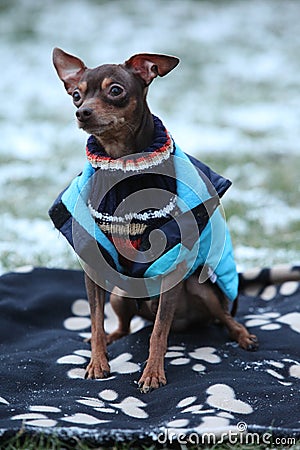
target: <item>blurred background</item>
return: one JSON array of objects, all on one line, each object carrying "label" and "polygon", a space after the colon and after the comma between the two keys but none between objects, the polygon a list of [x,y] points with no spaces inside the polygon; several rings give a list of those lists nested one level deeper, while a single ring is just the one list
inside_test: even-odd
[{"label": "blurred background", "polygon": [[74,108],[52,66],[51,53],[54,45],[81,57],[90,68],[105,63],[122,62],[136,52],[153,52],[173,54],[181,58],[181,64],[165,78],[154,80],[148,98],[152,112],[159,116],[183,150],[194,155],[231,180],[233,185],[225,196],[223,202],[232,236],[239,269],[283,263],[300,263],[299,157],[300,129],[300,37],[299,29],[300,5],[299,0],[137,0],[0,0],[0,63],[1,67],[0,150],[0,205],[1,213],[0,273],[26,265],[71,268],[79,267],[76,257],[65,240],[52,226],[47,211],[59,192],[80,172],[85,162],[85,144],[87,136],[75,126]]}]

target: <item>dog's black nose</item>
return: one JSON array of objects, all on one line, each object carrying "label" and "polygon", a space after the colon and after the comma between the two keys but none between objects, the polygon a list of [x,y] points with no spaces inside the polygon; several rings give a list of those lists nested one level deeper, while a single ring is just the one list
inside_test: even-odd
[{"label": "dog's black nose", "polygon": [[79,121],[83,122],[87,121],[92,114],[93,110],[91,108],[85,107],[81,107],[83,108],[79,108],[76,112],[76,116]]}]

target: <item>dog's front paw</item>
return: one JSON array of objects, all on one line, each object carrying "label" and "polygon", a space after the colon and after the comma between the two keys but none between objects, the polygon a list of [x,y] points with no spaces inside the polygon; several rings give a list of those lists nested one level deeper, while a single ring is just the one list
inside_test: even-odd
[{"label": "dog's front paw", "polygon": [[240,347],[246,350],[251,351],[255,351],[258,349],[259,345],[257,337],[255,335],[247,333],[249,334],[241,336],[240,337],[238,341]]},{"label": "dog's front paw", "polygon": [[110,368],[106,358],[102,361],[98,360],[99,359],[92,358],[89,363],[86,369],[85,375],[85,379],[101,379],[108,378],[110,375]]},{"label": "dog's front paw", "polygon": [[158,389],[158,388],[166,385],[167,383],[166,377],[164,372],[156,371],[147,371],[146,367],[143,374],[138,383],[138,386],[141,393],[148,393],[152,391],[154,389]]}]

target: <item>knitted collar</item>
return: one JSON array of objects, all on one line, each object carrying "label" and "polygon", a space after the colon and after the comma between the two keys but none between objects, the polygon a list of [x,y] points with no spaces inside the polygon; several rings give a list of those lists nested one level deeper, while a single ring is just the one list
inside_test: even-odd
[{"label": "knitted collar", "polygon": [[154,125],[154,138],[151,145],[140,153],[130,155],[116,159],[109,157],[103,148],[94,136],[90,136],[87,142],[86,150],[87,158],[93,168],[111,171],[120,170],[124,172],[139,172],[157,166],[167,160],[168,160],[173,151],[173,142],[170,135],[159,118],[153,115]]}]

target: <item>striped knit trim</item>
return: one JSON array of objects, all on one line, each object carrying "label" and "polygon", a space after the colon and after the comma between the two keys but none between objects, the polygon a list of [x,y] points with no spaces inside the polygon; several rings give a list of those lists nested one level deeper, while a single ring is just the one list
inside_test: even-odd
[{"label": "striped knit trim", "polygon": [[160,148],[151,152],[138,153],[135,158],[133,155],[116,159],[107,156],[91,153],[87,146],[86,149],[87,158],[93,168],[104,170],[114,170],[112,171],[120,170],[125,173],[128,172],[139,172],[157,166],[167,160],[168,160],[173,151],[173,141],[167,130],[165,130],[166,136],[166,143]]},{"label": "striped knit trim", "polygon": [[147,228],[147,225],[142,223],[128,223],[124,224],[106,223],[97,223],[97,224],[104,233],[114,237],[117,237],[125,239],[139,237],[139,238],[143,235]]}]

